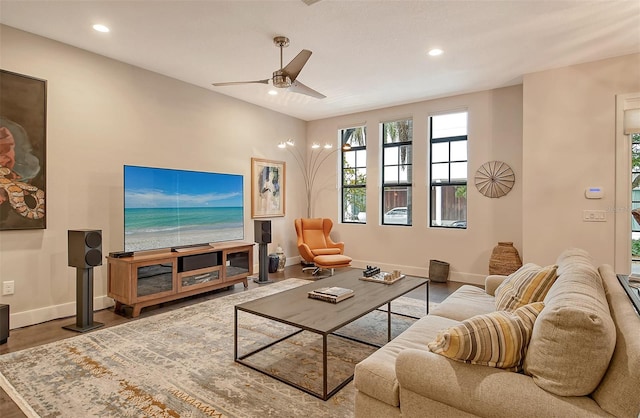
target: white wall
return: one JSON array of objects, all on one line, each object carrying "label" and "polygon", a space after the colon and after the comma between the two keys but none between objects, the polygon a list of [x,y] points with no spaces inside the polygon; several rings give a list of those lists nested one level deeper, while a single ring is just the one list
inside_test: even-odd
[{"label": "white wall", "polygon": [[[245,239],[253,243],[253,225],[250,208],[250,157],[282,160],[283,155],[275,145],[284,138],[295,138],[305,143],[305,122],[154,73],[5,26],[0,26],[0,64],[3,69],[47,80],[47,230],[0,231],[0,281],[15,280],[15,295],[0,297],[0,303],[10,305],[12,328],[75,314],[75,269],[67,266],[67,229],[101,229],[103,233],[103,253],[123,250],[123,206],[122,173],[124,164],[243,174],[245,178]],[[282,243],[287,254],[297,253],[293,220],[304,212],[304,201],[299,193],[287,193],[287,217],[273,219],[273,243],[269,250],[275,250],[276,243]],[[95,309],[108,306],[112,301],[105,297],[107,285],[107,266],[94,268]],[[302,183],[294,176],[288,176],[288,190],[302,189]]]},{"label": "white wall", "polygon": [[[640,53],[589,63],[531,74],[524,76],[523,129],[523,249],[525,260],[548,264],[554,262],[559,252],[568,247],[579,247],[589,251],[596,263],[614,264],[615,209],[630,212],[630,208],[615,208],[616,95],[640,91]],[[607,221],[600,223],[582,222],[582,216],[585,209],[606,211]],[[602,186],[606,196],[600,200],[587,200],[583,191],[590,186]]]},{"label": "white wall", "polygon": [[[493,247],[500,241],[513,241],[518,250],[522,246],[522,85],[446,98],[309,122],[307,136],[309,142],[336,142],[339,129],[367,123],[367,224],[338,224],[334,226],[336,238],[346,242],[346,253],[356,260],[356,265],[374,264],[389,268],[399,268],[407,273],[427,275],[430,258],[445,261],[451,264],[450,280],[482,283],[488,271],[488,262]],[[428,228],[428,118],[430,114],[467,108],[469,115],[469,142],[468,229]],[[413,227],[380,225],[381,157],[380,123],[396,119],[413,117]],[[515,172],[516,182],[511,192],[502,198],[490,199],[480,194],[475,187],[473,178],[476,171],[484,162],[498,160],[508,163]],[[335,169],[339,156],[322,167],[322,180],[314,208],[314,215],[340,220],[339,193]]]}]

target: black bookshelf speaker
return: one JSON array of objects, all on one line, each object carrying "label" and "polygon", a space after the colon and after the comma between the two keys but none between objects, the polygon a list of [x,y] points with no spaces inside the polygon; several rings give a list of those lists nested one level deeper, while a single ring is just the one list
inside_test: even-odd
[{"label": "black bookshelf speaker", "polygon": [[68,230],[68,265],[72,267],[80,268],[84,269],[102,265],[102,237],[101,230]]},{"label": "black bookshelf speaker", "polygon": [[0,304],[0,344],[6,343],[9,337],[9,305]]},{"label": "black bookshelf speaker", "polygon": [[254,220],[254,225],[255,243],[271,243],[271,220]]}]

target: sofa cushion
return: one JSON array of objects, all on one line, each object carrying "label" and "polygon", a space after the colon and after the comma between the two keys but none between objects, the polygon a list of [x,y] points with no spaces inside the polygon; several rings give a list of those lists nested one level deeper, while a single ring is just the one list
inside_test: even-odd
[{"label": "sofa cushion", "polygon": [[435,338],[440,329],[449,327],[459,322],[430,314],[417,321],[402,333],[384,346],[356,365],[354,375],[354,384],[355,388],[373,398],[393,406],[399,406],[399,387],[395,370],[395,362],[398,355],[403,350],[411,348],[428,351],[427,343]]},{"label": "sofa cushion", "polygon": [[462,321],[476,315],[489,313],[495,311],[495,298],[489,295],[482,289],[478,287],[470,285],[463,285],[443,301],[429,311],[431,314],[452,319],[458,321]]},{"label": "sofa cushion", "polygon": [[495,305],[497,310],[513,311],[522,306],[535,302],[542,301],[556,279],[556,275],[557,265],[542,267],[532,263],[527,263],[515,272],[508,276],[495,291]]},{"label": "sofa cushion", "polygon": [[594,263],[589,253],[585,250],[578,248],[570,248],[563,251],[557,258],[556,263],[558,266],[558,275],[562,274],[564,270],[576,268],[576,266],[581,265],[588,268],[593,266]]},{"label": "sofa cushion", "polygon": [[428,344],[429,349],[433,352],[458,361],[506,369],[514,371],[521,371],[522,363],[536,318],[545,305],[541,301],[518,308],[515,312],[499,311],[488,314],[475,316],[457,325],[440,332],[434,341]]},{"label": "sofa cushion", "polygon": [[560,396],[582,396],[590,394],[598,385],[607,370],[616,342],[616,330],[610,312],[601,278],[586,253],[581,255],[572,250],[569,254],[563,253],[558,260],[558,270],[560,274],[544,300],[545,308],[535,323],[528,351],[524,363],[525,374],[531,375],[538,386],[547,391]]},{"label": "sofa cushion", "polygon": [[485,278],[485,292],[489,295],[495,297],[495,292],[500,285],[508,278],[508,276],[502,275],[490,275]]}]

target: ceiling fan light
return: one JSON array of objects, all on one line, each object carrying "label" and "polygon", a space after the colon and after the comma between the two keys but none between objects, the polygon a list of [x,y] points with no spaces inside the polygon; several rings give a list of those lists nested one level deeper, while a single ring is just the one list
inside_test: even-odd
[{"label": "ceiling fan light", "polygon": [[282,141],[278,144],[278,148],[286,148],[286,143],[283,141]]},{"label": "ceiling fan light", "polygon": [[433,48],[435,49],[432,49],[427,53],[431,56],[437,56],[442,55],[444,51],[443,50],[438,48]]},{"label": "ceiling fan light", "polygon": [[320,145],[316,142],[314,142],[311,147],[312,149],[316,149],[320,148]]},{"label": "ceiling fan light", "polygon": [[328,143],[325,143],[324,148],[327,149],[331,149],[333,147],[332,144]]},{"label": "ceiling fan light", "polygon": [[294,146],[295,145],[295,141],[291,139],[289,139],[286,141],[286,145],[290,146]]},{"label": "ceiling fan light", "polygon": [[277,90],[272,89],[268,91],[268,94],[274,96],[278,94]]}]

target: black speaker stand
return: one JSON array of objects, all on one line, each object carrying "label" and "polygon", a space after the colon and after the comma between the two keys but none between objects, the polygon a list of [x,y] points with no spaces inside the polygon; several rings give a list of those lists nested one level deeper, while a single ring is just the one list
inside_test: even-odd
[{"label": "black speaker stand", "polygon": [[93,268],[76,268],[76,323],[71,325],[63,326],[62,328],[78,332],[86,332],[103,326],[103,323],[93,321]]},{"label": "black speaker stand", "polygon": [[259,274],[258,278],[254,278],[254,282],[260,284],[266,284],[274,282],[269,279],[268,272],[268,266],[267,243],[258,243],[259,249]]}]

